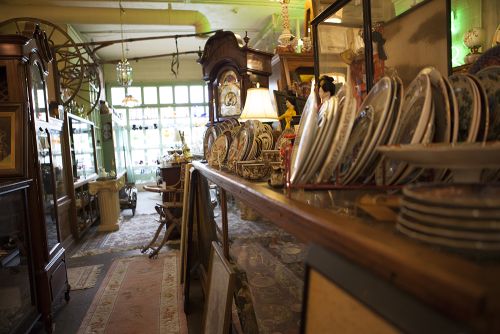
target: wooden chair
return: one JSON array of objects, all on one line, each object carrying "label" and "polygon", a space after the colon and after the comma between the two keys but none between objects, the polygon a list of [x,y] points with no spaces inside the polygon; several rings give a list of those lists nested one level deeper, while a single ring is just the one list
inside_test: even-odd
[{"label": "wooden chair", "polygon": [[[159,225],[152,240],[140,250],[143,254],[149,251],[149,257],[151,258],[156,257],[161,249],[169,239],[174,231],[180,232],[181,228],[181,223],[183,203],[185,164],[181,164],[179,176],[177,182],[171,183],[167,186],[165,182],[160,186],[144,186],[144,190],[161,193],[162,195],[162,203],[157,203],[154,208],[159,215]],[[164,227],[165,229],[165,233],[159,245],[155,247],[155,245]]]}]

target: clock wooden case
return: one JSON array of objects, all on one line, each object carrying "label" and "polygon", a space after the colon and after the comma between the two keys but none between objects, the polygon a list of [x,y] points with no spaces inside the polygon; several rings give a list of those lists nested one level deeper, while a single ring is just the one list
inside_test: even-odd
[{"label": "clock wooden case", "polygon": [[249,38],[245,37],[244,42],[231,31],[218,31],[207,40],[200,62],[203,72],[203,78],[207,83],[208,87],[209,113],[210,122],[213,123],[228,118],[238,118],[243,110],[247,89],[254,87],[257,83],[262,87],[269,87],[269,77],[271,73],[271,61],[273,54],[261,51],[248,47]]}]

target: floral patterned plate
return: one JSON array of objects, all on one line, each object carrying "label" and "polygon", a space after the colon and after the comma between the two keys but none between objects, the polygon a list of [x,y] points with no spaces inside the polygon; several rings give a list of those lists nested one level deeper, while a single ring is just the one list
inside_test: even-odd
[{"label": "floral patterned plate", "polygon": [[476,75],[485,91],[488,99],[489,115],[490,116],[487,141],[496,140],[500,140],[500,66],[493,66],[480,70]]}]

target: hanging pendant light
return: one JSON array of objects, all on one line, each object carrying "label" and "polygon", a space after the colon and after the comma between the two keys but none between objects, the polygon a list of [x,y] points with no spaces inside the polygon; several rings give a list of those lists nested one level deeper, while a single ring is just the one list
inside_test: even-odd
[{"label": "hanging pendant light", "polygon": [[123,31],[123,24],[122,15],[124,11],[122,5],[121,0],[119,2],[120,17],[121,39],[122,56],[121,61],[119,61],[116,67],[117,81],[122,86],[130,86],[133,80],[132,75],[132,68],[125,56],[124,44]]}]

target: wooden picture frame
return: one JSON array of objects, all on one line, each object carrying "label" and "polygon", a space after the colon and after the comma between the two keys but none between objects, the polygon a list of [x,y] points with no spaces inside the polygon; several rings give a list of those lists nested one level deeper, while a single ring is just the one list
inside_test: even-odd
[{"label": "wooden picture frame", "polygon": [[324,333],[375,333],[379,334],[406,333],[428,333],[432,334],[445,333],[466,333],[467,329],[454,320],[446,318],[435,310],[426,305],[388,281],[342,256],[316,245],[312,245],[306,258],[305,278],[302,305],[301,334]]},{"label": "wooden picture frame", "polygon": [[211,259],[209,269],[209,276],[208,287],[205,300],[204,313],[202,328],[202,332],[206,334],[228,334],[230,329],[232,309],[233,293],[235,285],[236,274],[232,269],[228,261],[224,256],[221,247],[214,241],[212,242]]},{"label": "wooden picture frame", "polygon": [[23,152],[24,143],[23,118],[23,104],[9,103],[0,105],[0,176],[6,176],[10,177],[15,176],[22,176],[24,173],[23,163],[24,165]]}]

